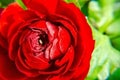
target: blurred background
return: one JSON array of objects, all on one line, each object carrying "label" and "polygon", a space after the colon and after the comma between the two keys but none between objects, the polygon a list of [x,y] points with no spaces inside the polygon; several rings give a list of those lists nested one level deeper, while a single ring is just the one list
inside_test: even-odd
[{"label": "blurred background", "polygon": [[[64,0],[68,3],[74,3],[84,14],[85,15],[88,22],[92,30],[93,34],[93,36],[96,42],[95,44],[95,48],[93,52],[91,61],[90,65],[90,69],[88,74],[85,80],[120,80],[120,0]],[[0,0],[0,8],[4,8],[9,4],[12,2],[16,1],[14,0]],[[16,0],[20,5],[24,7],[24,6],[21,2],[21,0]]]}]

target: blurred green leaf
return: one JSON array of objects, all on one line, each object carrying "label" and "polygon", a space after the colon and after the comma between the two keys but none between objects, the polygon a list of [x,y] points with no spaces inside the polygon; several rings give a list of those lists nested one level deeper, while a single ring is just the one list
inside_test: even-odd
[{"label": "blurred green leaf", "polygon": [[[96,40],[95,49],[92,55],[91,64],[89,65],[91,65],[88,76],[87,76],[86,80],[104,80],[108,79],[109,76],[114,74],[115,70],[118,70],[116,69],[120,68],[120,52],[118,51],[114,48],[113,48],[111,44],[108,36],[104,35],[99,32],[94,28],[92,28],[93,32],[94,39]],[[119,79],[120,80],[119,75],[118,77]],[[119,73],[118,76],[119,74],[120,75]]]},{"label": "blurred green leaf", "polygon": [[9,4],[15,1],[13,0],[0,0],[0,7],[3,8],[7,6]]},{"label": "blurred green leaf", "polygon": [[25,11],[26,7],[22,1],[23,0],[15,0]]},{"label": "blurred green leaf", "polygon": [[113,37],[119,36],[120,34],[120,18],[118,19],[116,19],[113,21],[112,22],[106,30],[107,31],[105,31],[107,35],[109,35]]},{"label": "blurred green leaf", "polygon": [[120,25],[119,27],[120,23],[120,14],[119,16],[120,12],[120,1],[118,0],[108,0],[110,1],[104,0],[95,0],[93,1],[94,0],[90,1],[88,9],[88,18],[90,22],[92,25],[93,26],[96,28],[97,28],[97,30],[103,34],[104,34],[110,37],[111,38],[111,42],[115,48],[119,50],[120,52],[120,47],[119,47],[120,45],[118,41],[120,41],[120,40],[117,39],[120,38]]},{"label": "blurred green leaf", "polygon": [[118,70],[114,70],[116,71],[111,75],[109,76],[108,80],[120,80],[120,68],[116,69]]},{"label": "blurred green leaf", "polygon": [[115,38],[113,38],[111,39],[112,45],[117,49],[120,51],[120,36],[119,36]]}]

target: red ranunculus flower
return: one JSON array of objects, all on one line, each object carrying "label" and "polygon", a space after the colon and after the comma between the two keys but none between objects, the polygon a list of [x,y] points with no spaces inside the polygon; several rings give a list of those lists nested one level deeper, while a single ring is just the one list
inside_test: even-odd
[{"label": "red ranunculus flower", "polygon": [[92,52],[94,47],[94,41],[92,37],[92,33],[90,28],[86,21],[85,17],[80,11],[74,4],[68,4],[61,0],[23,0],[24,4],[28,7],[27,8],[26,10],[22,9],[17,3],[13,3],[8,6],[2,13],[0,19],[0,76],[1,80],[83,80],[86,76],[88,72],[91,55]]}]

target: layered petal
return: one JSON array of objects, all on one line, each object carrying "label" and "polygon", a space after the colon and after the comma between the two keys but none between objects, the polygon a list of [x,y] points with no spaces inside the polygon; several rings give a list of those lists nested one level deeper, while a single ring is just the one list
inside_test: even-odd
[{"label": "layered petal", "polygon": [[[85,17],[81,11],[80,13],[80,11],[74,4],[70,3],[71,4],[66,4],[66,3],[61,1],[59,4],[60,5],[57,9],[57,13],[65,16],[71,20],[73,23],[74,21],[74,25],[75,24],[80,36],[78,37],[82,37],[81,38],[83,42],[83,40],[90,41],[86,39],[94,40],[92,38],[92,32],[85,18]],[[66,9],[67,11],[68,12],[65,11]]]},{"label": "layered petal", "polygon": [[7,40],[1,35],[1,32],[0,34],[0,46],[6,50],[7,50],[8,44]]},{"label": "layered petal", "polygon": [[1,15],[1,14],[3,10],[3,8],[0,8],[0,17]]},{"label": "layered petal", "polygon": [[22,7],[21,9],[16,3],[13,3],[7,7],[2,13],[0,19],[0,33],[1,33],[3,37],[7,37],[7,34],[10,27],[8,26],[12,25],[12,24],[14,21],[13,16],[20,11],[22,11]]},{"label": "layered petal", "polygon": [[71,43],[71,36],[70,36],[68,31],[62,27],[60,25],[58,34],[59,42],[59,46],[62,54],[66,54],[65,53],[70,45]]},{"label": "layered petal", "polygon": [[12,80],[24,80],[26,77],[17,70],[15,66],[14,62],[12,62],[9,58],[7,54],[7,51],[2,48],[1,47],[0,45],[0,78],[2,78],[2,80],[9,80],[7,79]]},{"label": "layered petal", "polygon": [[[94,48],[94,41],[92,37],[92,32],[86,20],[84,15],[82,14],[78,8],[76,8],[76,6],[72,4],[73,3],[67,5],[63,2],[58,3],[60,4],[60,5],[57,10],[57,13],[65,16],[71,20],[73,21],[76,26],[78,32],[78,36],[79,35],[77,40],[79,41],[77,44],[77,46],[75,50],[75,54],[74,61],[73,66],[72,64],[73,68],[74,68],[78,67],[75,72],[75,76],[74,74],[73,77],[77,77],[76,78],[80,76],[82,76],[81,80],[82,78],[83,80],[86,75],[88,71],[90,60],[91,54]],[[76,72],[80,70],[83,70],[79,72]],[[67,11],[67,12],[65,11],[66,9]]]},{"label": "layered petal", "polygon": [[[23,0],[24,4],[28,7],[27,8],[32,10],[38,13],[39,14],[43,13],[46,14],[55,13],[58,3],[59,0],[51,0],[53,1],[49,0]],[[31,6],[31,4],[32,4],[32,5]]]}]

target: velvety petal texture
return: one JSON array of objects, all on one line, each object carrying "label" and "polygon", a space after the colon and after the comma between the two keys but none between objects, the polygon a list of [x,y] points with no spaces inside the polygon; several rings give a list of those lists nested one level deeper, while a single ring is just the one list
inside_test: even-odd
[{"label": "velvety petal texture", "polygon": [[1,12],[3,11],[3,8],[0,8],[0,14],[1,16]]},{"label": "velvety petal texture", "polygon": [[68,4],[61,0],[22,0],[25,5],[26,5],[27,9],[25,10],[20,7],[19,4],[15,3],[10,4],[7,8],[5,8],[2,12],[2,14],[0,10],[0,64],[0,79],[3,80],[84,80],[88,72],[89,68],[90,60],[92,52],[94,48],[94,41],[92,36],[92,32],[85,18],[85,17],[79,9],[73,4],[72,3]]}]

